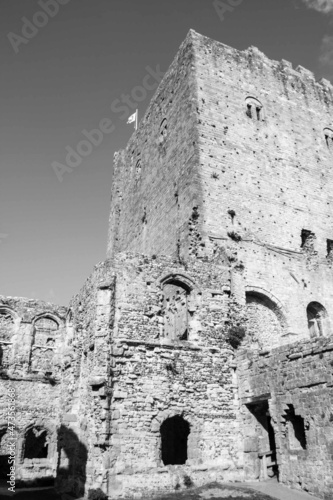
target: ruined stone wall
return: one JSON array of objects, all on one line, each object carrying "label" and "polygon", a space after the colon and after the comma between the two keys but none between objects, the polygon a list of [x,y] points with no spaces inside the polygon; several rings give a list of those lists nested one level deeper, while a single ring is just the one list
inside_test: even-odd
[{"label": "ruined stone wall", "polygon": [[[138,255],[123,254],[118,256],[114,263],[116,274],[116,301],[111,364],[112,379],[110,459],[108,473],[108,491],[112,498],[131,496],[145,496],[149,492],[173,491],[190,483],[201,484],[210,479],[234,479],[242,476],[239,431],[237,419],[237,398],[233,367],[234,351],[227,339],[227,331],[231,319],[229,314],[230,272],[228,260],[225,255],[207,261],[190,259],[184,264],[165,256],[158,256],[152,259]],[[163,464],[161,429],[162,423],[175,416],[184,419],[190,426],[186,464],[170,466]],[[168,307],[164,299],[170,297],[169,283],[181,283],[188,287],[188,335],[186,340],[176,339],[168,327]]]},{"label": "ruined stone wall", "polygon": [[[301,245],[301,229],[311,230],[315,235],[314,249],[322,258],[327,256],[327,239],[333,239],[332,224],[331,194],[333,180],[331,167],[333,151],[325,129],[332,126],[333,89],[329,81],[316,82],[312,73],[299,66],[295,71],[287,61],[271,61],[254,46],[244,51],[239,51],[197,34],[193,32],[193,40],[195,56],[195,74],[198,87],[197,125],[199,134],[200,157],[203,192],[205,207],[204,217],[207,236],[224,237],[233,232],[239,234],[242,238],[276,246],[299,252]],[[257,98],[261,116],[258,120],[255,107],[251,106],[252,119],[249,115],[248,98]],[[234,211],[233,216],[227,211]]]},{"label": "ruined stone wall", "polygon": [[174,61],[167,72],[137,130],[130,139],[126,148],[115,155],[114,173],[111,200],[111,208],[108,250],[108,258],[118,251],[130,251],[151,255],[157,253],[169,255],[188,248],[188,224],[191,220],[194,208],[198,207],[201,202],[198,180],[198,164],[197,133],[194,126],[195,120],[195,105],[196,83],[193,77],[193,55],[191,34],[182,45]]},{"label": "ruined stone wall", "polygon": [[[259,433],[254,429],[254,419],[249,410],[252,404],[268,399],[275,436],[280,481],[295,488],[303,489],[321,498],[329,500],[332,494],[333,460],[332,456],[333,444],[333,371],[333,348],[332,337],[325,339],[320,339],[289,345],[272,350],[253,353],[243,351],[239,354],[237,371],[241,409],[245,461],[245,469],[248,479],[258,479],[260,467],[258,453],[260,449]],[[293,420],[303,425],[303,440],[300,429],[294,429],[292,424]]]},{"label": "ruined stone wall", "polygon": [[[17,483],[31,484],[55,479],[57,463],[57,428],[59,420],[61,368],[62,350],[65,334],[65,326],[66,308],[40,301],[0,296],[0,347],[1,351],[0,372],[0,457],[2,474],[7,471],[8,461],[6,457],[10,454],[8,450],[8,389],[14,389],[15,411],[13,412],[15,431],[13,438],[16,444],[16,475]],[[44,441],[27,443],[27,437],[30,432],[46,436]]]},{"label": "ruined stone wall", "polygon": [[60,491],[73,493],[80,496],[92,489],[99,487],[105,479],[103,461],[107,460],[109,450],[108,446],[110,432],[109,425],[110,349],[111,332],[113,328],[114,308],[113,304],[114,274],[109,261],[97,265],[78,294],[74,296],[70,303],[70,331],[65,349],[64,367],[62,377],[62,391],[60,423],[60,457],[57,486]]}]

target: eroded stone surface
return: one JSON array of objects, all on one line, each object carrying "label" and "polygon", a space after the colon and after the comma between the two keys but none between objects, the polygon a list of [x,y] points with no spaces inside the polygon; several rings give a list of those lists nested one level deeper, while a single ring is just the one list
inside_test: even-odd
[{"label": "eroded stone surface", "polygon": [[14,386],[17,394],[17,477],[23,482],[54,478],[59,491],[77,498],[99,489],[109,498],[145,498],[215,481],[261,480],[278,474],[283,483],[312,492],[322,499],[329,500],[333,492],[332,339],[333,294],[332,267],[332,150],[329,140],[333,95],[329,81],[315,82],[312,74],[300,66],[294,71],[289,62],[270,61],[255,47],[241,52],[190,31],[158,89],[143,120],[124,150],[115,155],[107,260],[97,265],[85,284],[65,308],[26,299],[0,297],[1,392],[0,397],[0,457],[6,457],[6,389]]}]

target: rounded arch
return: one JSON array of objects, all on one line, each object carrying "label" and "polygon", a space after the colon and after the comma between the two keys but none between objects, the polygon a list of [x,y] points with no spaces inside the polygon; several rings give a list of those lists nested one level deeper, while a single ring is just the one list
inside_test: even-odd
[{"label": "rounded arch", "polygon": [[188,438],[190,434],[190,423],[181,415],[174,415],[165,419],[160,426],[161,446],[161,459],[164,465],[185,465],[188,457]]},{"label": "rounded arch", "polygon": [[248,286],[246,289],[246,331],[247,333],[243,342],[243,347],[261,349],[269,349],[280,346],[283,342],[283,336],[288,332],[288,326],[285,312],[283,307],[279,300],[270,292],[261,288]]},{"label": "rounded arch", "polygon": [[12,308],[4,304],[0,304],[0,314],[8,314],[12,316],[13,320],[17,320],[16,321],[20,319],[18,313]]},{"label": "rounded arch", "polygon": [[323,336],[325,336],[326,325],[326,321],[328,318],[328,314],[326,308],[320,303],[316,301],[311,301],[308,305],[306,310],[307,314],[308,328],[311,339],[312,338]]},{"label": "rounded arch", "polygon": [[249,117],[258,121],[262,121],[264,119],[264,115],[263,111],[264,107],[261,101],[255,97],[251,96],[247,96],[245,100],[246,108],[246,113]]},{"label": "rounded arch", "polygon": [[168,130],[168,123],[166,118],[162,118],[164,119],[162,120],[159,128],[160,134],[160,135],[164,140],[167,136]]},{"label": "rounded arch", "polygon": [[184,273],[170,273],[161,277],[157,281],[157,285],[161,288],[168,284],[178,284],[186,289],[189,293],[194,292],[199,292],[199,289],[194,280],[188,275]]},{"label": "rounded arch", "polygon": [[289,327],[286,310],[280,300],[269,291],[261,287],[255,286],[246,286],[245,288],[246,294],[246,298],[255,297],[259,298],[264,303],[270,308],[275,311],[281,322],[284,327],[287,328]]},{"label": "rounded arch", "polygon": [[323,131],[326,143],[326,144],[330,150],[331,149],[333,148],[333,129],[328,127],[325,127]]},{"label": "rounded arch", "polygon": [[52,312],[47,311],[42,313],[41,313],[33,317],[32,322],[33,326],[35,326],[36,322],[37,322],[41,319],[49,319],[54,321],[58,325],[58,329],[63,326],[64,326],[63,320],[58,316]]}]

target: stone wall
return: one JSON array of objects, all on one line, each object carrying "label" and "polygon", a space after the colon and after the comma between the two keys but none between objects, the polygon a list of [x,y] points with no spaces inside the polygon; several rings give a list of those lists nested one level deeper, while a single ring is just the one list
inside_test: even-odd
[{"label": "stone wall", "polygon": [[254,405],[267,400],[274,430],[280,481],[294,488],[302,489],[326,500],[331,500],[333,485],[333,425],[333,342],[331,337],[327,339],[319,339],[290,345],[267,351],[255,352],[240,352],[237,361],[237,372],[244,433],[245,471],[248,479],[258,479],[260,475],[260,460],[257,453],[263,452],[265,445],[261,444],[262,435],[255,426],[256,420],[250,410]]},{"label": "stone wall", "polygon": [[198,187],[198,165],[197,132],[194,126],[196,118],[195,113],[196,103],[195,99],[196,87],[193,70],[193,59],[192,38],[189,34],[167,72],[137,130],[130,139],[126,148],[115,155],[108,247],[108,257],[112,256],[118,251],[128,251],[151,255],[158,253],[163,254],[173,254],[188,246],[188,223],[192,220],[193,212],[200,203],[200,191]]},{"label": "stone wall", "polygon": [[[0,296],[0,346],[1,352],[0,375],[0,457],[2,474],[7,474],[9,449],[8,417],[8,389],[15,389],[15,421],[10,423],[15,424],[16,461],[16,475],[17,483],[32,484],[37,481],[41,483],[54,480],[57,467],[57,429],[59,418],[62,352],[65,336],[66,308],[40,301]],[[30,433],[32,437],[28,443],[27,439]]]}]

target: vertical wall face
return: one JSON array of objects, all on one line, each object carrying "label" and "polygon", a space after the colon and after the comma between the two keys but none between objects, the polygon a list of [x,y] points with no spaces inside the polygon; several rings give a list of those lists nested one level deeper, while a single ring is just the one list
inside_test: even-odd
[{"label": "vertical wall face", "polygon": [[[312,300],[321,303],[328,312],[328,318],[333,316],[333,289],[330,241],[333,237],[332,228],[332,191],[333,183],[332,164],[333,158],[332,141],[326,127],[332,127],[333,96],[332,87],[328,81],[315,82],[312,74],[303,68],[293,70],[288,62],[272,62],[254,48],[241,52],[193,33],[198,87],[198,125],[204,210],[201,214],[202,231],[210,253],[219,246],[224,247],[227,241],[236,243],[238,257],[244,265],[244,272],[236,288],[245,292],[257,289],[276,298],[289,318],[283,334],[308,336],[307,307]],[[329,318],[326,324],[326,336],[330,333]],[[273,345],[277,345],[272,334]]]},{"label": "vertical wall face", "polygon": [[194,59],[191,34],[189,35],[181,47],[179,52],[160,85],[137,132],[131,138],[126,149],[116,155],[113,180],[108,251],[109,257],[120,251],[132,251],[151,255],[157,253],[168,255],[181,251],[185,253],[188,246],[188,225],[193,213],[201,203],[201,198],[198,171],[198,162],[197,135],[195,125],[195,108],[196,82],[194,76]]},{"label": "vertical wall face", "polygon": [[[302,228],[315,233],[315,248],[322,256],[327,254],[327,239],[333,238],[331,201],[332,197],[333,175],[332,170],[333,150],[324,127],[332,127],[333,99],[332,87],[329,82],[316,83],[312,74],[303,68],[294,71],[286,60],[280,63],[271,61],[255,47],[241,52],[199,35],[193,35],[196,58],[196,74],[198,86],[200,154],[204,179],[205,225],[210,235],[227,237],[227,231],[234,231],[247,238],[295,251],[300,251]],[[228,214],[228,210],[235,210],[234,219]],[[251,97],[259,100],[256,105]]]},{"label": "vertical wall face", "polygon": [[[3,479],[9,472],[8,456],[12,455],[10,445],[14,440],[16,457],[16,485],[51,484],[57,475],[57,458],[58,428],[61,394],[60,387],[62,368],[62,350],[65,338],[65,324],[66,308],[47,303],[41,301],[0,296],[0,474]],[[9,406],[15,406],[15,411],[10,414],[13,420],[9,421],[8,416]]]},{"label": "vertical wall face", "polygon": [[[333,438],[332,423],[333,419],[332,406],[333,390],[332,369],[333,357],[332,352],[333,346],[329,339],[321,339],[282,347],[262,355],[246,353],[241,354],[238,359],[238,373],[244,447],[245,472],[248,479],[262,478],[263,468],[262,457],[272,446],[276,446],[276,467],[278,468],[280,481],[293,487],[306,490],[315,495],[328,500],[332,497],[333,462],[332,457]],[[264,429],[263,424],[254,408],[264,404],[268,404],[274,438],[274,443],[263,442]]]}]

